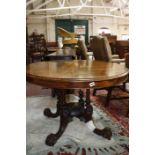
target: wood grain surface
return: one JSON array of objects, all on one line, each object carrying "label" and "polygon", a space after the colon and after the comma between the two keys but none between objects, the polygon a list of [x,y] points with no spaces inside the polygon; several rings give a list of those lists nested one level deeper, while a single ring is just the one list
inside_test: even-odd
[{"label": "wood grain surface", "polygon": [[107,87],[112,86],[116,84],[118,84],[126,80],[128,76],[128,70],[125,65],[126,64],[108,62],[87,60],[79,60],[65,61],[59,60],[61,61],[54,61],[40,62],[34,63],[27,65],[26,73],[27,81],[36,84],[48,87],[49,88],[60,88],[64,89],[81,88],[92,88]]}]

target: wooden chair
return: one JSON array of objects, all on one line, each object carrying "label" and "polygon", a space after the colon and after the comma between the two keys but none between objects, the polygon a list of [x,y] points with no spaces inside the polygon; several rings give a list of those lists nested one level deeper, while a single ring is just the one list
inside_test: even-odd
[{"label": "wooden chair", "polygon": [[[111,49],[108,41],[106,36],[101,37],[97,36],[94,36],[91,41],[90,44],[92,50],[94,55],[95,60],[108,61],[115,63],[124,63],[125,66],[125,59],[119,59],[119,56],[117,55],[112,55]],[[108,91],[106,102],[106,106],[110,105],[109,104],[110,99],[114,99],[115,98],[111,98],[111,94],[114,87],[118,87],[122,88],[122,85],[124,89],[125,83],[123,83],[123,84],[112,87],[104,88],[94,89],[93,94],[94,95],[96,95],[96,91],[99,90],[103,89],[107,89]],[[119,99],[123,99],[121,98],[116,98]]]},{"label": "wooden chair", "polygon": [[60,27],[57,27],[57,31],[59,35],[63,38],[63,45],[67,45],[65,44],[69,45],[67,44],[71,45],[74,44],[72,45],[77,44],[77,40],[78,41],[75,37],[77,37],[77,34],[72,32],[70,32]]}]

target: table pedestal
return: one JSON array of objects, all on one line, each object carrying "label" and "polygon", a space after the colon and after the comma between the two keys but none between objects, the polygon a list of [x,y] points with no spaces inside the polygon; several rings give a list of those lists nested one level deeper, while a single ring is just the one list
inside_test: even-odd
[{"label": "table pedestal", "polygon": [[90,89],[86,89],[86,99],[84,102],[83,95],[84,97],[82,90],[79,91],[79,102],[77,103],[67,103],[66,105],[65,96],[65,90],[61,89],[58,92],[57,110],[56,113],[52,113],[49,108],[47,108],[44,110],[44,114],[45,116],[50,118],[50,117],[54,118],[55,117],[60,116],[60,126],[56,134],[54,134],[52,133],[47,136],[45,143],[50,146],[53,146],[61,136],[65,130],[68,124],[72,119],[74,117],[76,117],[85,122],[88,128],[98,135],[99,135],[110,140],[112,135],[111,129],[107,127],[103,128],[104,129],[99,129],[96,127],[95,126],[92,120],[93,109],[90,103]]}]

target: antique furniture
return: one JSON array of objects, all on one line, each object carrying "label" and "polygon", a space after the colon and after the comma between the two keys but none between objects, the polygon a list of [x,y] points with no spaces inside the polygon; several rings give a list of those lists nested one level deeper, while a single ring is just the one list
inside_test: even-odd
[{"label": "antique furniture", "polygon": [[[47,54],[44,58],[45,61],[49,61],[60,60],[64,60],[69,61],[67,60],[72,60],[76,59],[77,55],[76,57],[76,53],[75,49],[69,47],[65,47],[61,49],[54,48],[56,49],[51,48],[53,49],[53,52],[49,54]],[[51,94],[54,98],[57,94],[57,89],[53,88],[51,90]],[[70,90],[67,92],[71,92]]]},{"label": "antique furniture", "polygon": [[29,35],[28,42],[28,48],[30,57],[32,62],[36,61],[34,60],[38,60],[40,61],[44,59],[45,54],[47,54],[48,50],[47,52],[46,42],[45,38],[43,34],[38,35],[34,33],[30,36]]},{"label": "antique furniture", "polygon": [[[92,88],[109,87],[125,81],[128,76],[128,69],[123,65],[115,63],[99,61],[85,60],[74,60],[70,61],[45,61],[34,63],[27,65],[26,75],[29,82],[43,86],[51,88],[55,88],[59,90],[58,93],[57,109],[56,113],[52,113],[49,108],[44,109],[44,114],[47,118],[60,116],[60,126],[58,132],[55,134],[52,133],[48,135],[45,143],[50,146],[54,145],[61,136],[65,130],[69,122],[71,121],[72,117],[76,117],[85,122],[87,127],[96,134],[108,139],[111,139],[112,133],[110,128],[106,127],[102,129],[98,129],[93,123],[92,118],[93,109],[90,103],[90,89]],[[75,103],[66,103],[65,98],[66,89],[79,89],[79,102]],[[86,96],[84,100],[84,95],[83,90],[86,90]]]},{"label": "antique furniture", "polygon": [[[118,36],[109,34],[105,34],[102,36],[106,36],[111,48],[112,54],[117,54],[116,51],[116,45],[117,37]],[[96,36],[90,36],[90,42],[93,38],[94,37]],[[90,44],[89,46],[90,50],[91,50]],[[102,37],[101,34],[100,36]]]},{"label": "antique furniture", "polygon": [[93,53],[89,51],[89,53],[87,47],[84,41],[82,40],[78,40],[77,45],[76,51],[77,57],[77,59],[85,60],[89,59],[90,56],[93,60]]},{"label": "antique furniture", "polygon": [[58,51],[60,48],[56,47],[47,47],[48,54],[50,54]]},{"label": "antique furniture", "polygon": [[[76,53],[75,49],[69,47],[65,47],[61,49],[55,49],[55,52],[53,48],[53,52],[49,54],[47,54],[44,58],[45,61],[49,61],[60,60],[64,60],[69,61],[67,60],[72,60],[76,59],[77,55],[76,57]],[[53,88],[51,90],[51,94],[54,98],[57,94],[57,89]],[[70,89],[68,92],[72,92]]]},{"label": "antique furniture", "polygon": [[110,35],[112,34],[108,35],[106,34],[103,36],[106,36],[110,45],[112,53],[113,54],[117,54],[116,51],[116,47],[115,47],[117,39],[117,36],[115,35]]},{"label": "antique furniture", "polygon": [[57,27],[57,31],[59,35],[63,38],[63,45],[64,45],[68,44],[66,45],[70,44],[68,45],[77,44],[77,40],[78,41],[75,37],[78,35],[76,33],[70,32],[60,27]]},{"label": "antique furniture", "polygon": [[[91,41],[91,48],[94,54],[94,56],[95,60],[99,60],[112,62],[117,63],[124,63],[125,66],[125,59],[120,59],[118,55],[113,55],[111,49],[109,42],[106,36],[101,37],[97,36],[94,36]],[[106,102],[106,106],[110,105],[109,104],[110,99],[112,99],[111,96],[111,94],[113,87],[116,87],[116,84],[115,86],[103,88],[100,88],[94,89],[93,95],[96,95],[96,91],[102,89],[107,89],[108,91]],[[125,83],[122,83],[123,86],[125,86]],[[119,86],[120,88],[120,85]]]},{"label": "antique furniture", "polygon": [[119,58],[124,58],[126,53],[129,53],[129,40],[117,40],[115,46],[115,50],[116,52],[119,56]]},{"label": "antique furniture", "polygon": [[119,56],[115,54],[112,54],[111,48],[108,40],[106,36],[101,37],[99,36],[94,36],[91,40],[90,45],[93,52],[94,58],[97,60],[107,61],[116,62],[125,62],[125,59],[119,59]]},{"label": "antique furniture", "polygon": [[45,61],[54,60],[71,60],[76,59],[76,54],[75,49],[73,49],[69,47],[65,47],[61,49],[55,49],[55,51],[53,51],[53,53],[45,55],[44,59]]},{"label": "antique furniture", "polygon": [[46,42],[46,47],[49,48],[54,47],[54,48],[58,47],[58,43],[56,41],[52,41],[50,42]]},{"label": "antique furniture", "polygon": [[54,41],[50,42],[46,42],[46,46],[48,53],[52,53],[58,50],[59,49],[61,48],[58,47],[58,43]]},{"label": "antique furniture", "polygon": [[[110,87],[107,88],[108,91],[107,98],[106,106],[109,106],[109,101],[112,100],[125,99],[129,99],[129,93],[129,89],[126,88],[126,85],[129,84],[129,75],[127,79],[125,82],[124,82],[118,85],[117,85]],[[114,88],[118,88],[127,93],[128,93],[128,95],[124,96],[118,96],[114,97],[112,96],[112,92]],[[129,55],[127,52],[124,57],[125,57],[125,64],[128,69],[129,67]],[[127,115],[128,117],[129,111],[128,109]]]}]

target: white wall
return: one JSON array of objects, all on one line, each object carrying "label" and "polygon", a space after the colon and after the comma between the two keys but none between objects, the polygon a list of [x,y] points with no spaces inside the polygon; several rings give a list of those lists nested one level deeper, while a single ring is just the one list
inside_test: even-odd
[{"label": "white wall", "polygon": [[55,41],[55,20],[54,20],[50,18],[48,18],[47,21],[47,41]]},{"label": "white wall", "polygon": [[[119,19],[108,17],[95,17],[93,18],[87,18],[89,21],[89,36],[94,35],[98,35],[98,29],[102,27],[108,27],[113,35],[117,35],[117,38],[120,39],[121,39],[122,34],[129,34],[128,27],[128,21],[124,21]],[[49,18],[45,19],[29,19],[27,20],[28,32],[29,36],[32,32],[36,31],[40,34],[41,33],[45,34],[47,41],[55,41],[55,19]],[[85,18],[81,18],[79,19],[83,19]]]},{"label": "white wall", "polygon": [[[72,18],[73,19],[88,19],[89,21],[89,35],[98,35],[98,29],[102,27],[108,27],[111,31],[113,35],[117,35],[118,39],[121,39],[122,34],[128,34],[128,21],[124,19],[120,20],[122,19],[111,17],[102,17],[84,16],[74,16],[68,17],[70,16],[66,16],[64,17],[60,17],[56,19],[64,19],[62,18],[68,19]],[[47,41],[55,41],[55,19],[49,18],[45,19],[40,19],[40,18],[39,14],[38,17],[36,14],[37,19],[31,18],[31,15],[27,17],[28,34],[30,34],[36,30],[37,30],[38,33],[42,33],[45,34]],[[83,8],[78,11],[80,13],[88,13],[93,14],[91,13],[98,14],[104,14],[104,9],[98,8]],[[98,6],[102,5],[101,2],[101,0],[94,0],[90,2],[89,1],[87,5],[91,5]],[[69,13],[73,13],[78,10],[74,9],[72,9],[66,10],[68,9],[64,10],[60,10],[58,11],[62,13],[61,14]],[[46,6],[47,8],[54,7],[58,7],[58,2],[56,1],[52,1],[52,3],[50,3]],[[69,1],[71,6],[76,6],[80,5],[79,1]],[[57,13],[57,10],[53,12]],[[67,3],[66,6],[68,6]],[[33,17],[35,16],[34,14]]]},{"label": "white wall", "polygon": [[28,33],[29,35],[33,33],[33,32],[37,32],[39,34],[43,33],[43,34],[47,35],[46,30],[46,19],[34,19],[28,18],[27,21]]}]

